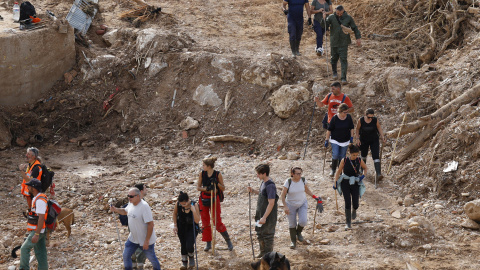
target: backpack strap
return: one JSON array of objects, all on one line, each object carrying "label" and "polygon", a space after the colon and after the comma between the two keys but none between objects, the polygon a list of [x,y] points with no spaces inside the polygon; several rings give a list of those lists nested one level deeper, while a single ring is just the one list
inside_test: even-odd
[{"label": "backpack strap", "polygon": [[329,100],[332,94],[333,93],[329,93],[327,97],[327,105],[329,102]]},{"label": "backpack strap", "polygon": [[[290,178],[288,179],[288,183],[287,194],[288,194],[290,186],[291,186],[292,179]],[[305,178],[303,177],[301,177],[301,179],[305,186]]]},{"label": "backpack strap", "polygon": [[340,103],[344,103],[344,102],[347,96],[345,93],[342,99],[342,102]]}]

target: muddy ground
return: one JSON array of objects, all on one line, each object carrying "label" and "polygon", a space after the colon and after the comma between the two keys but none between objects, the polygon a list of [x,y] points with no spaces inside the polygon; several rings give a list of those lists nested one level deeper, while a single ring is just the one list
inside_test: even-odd
[{"label": "muddy ground", "polygon": [[[17,263],[10,255],[11,248],[22,243],[26,223],[20,212],[26,204],[19,194],[20,177],[15,169],[22,161],[26,147],[17,145],[22,141],[39,148],[46,163],[55,170],[56,198],[63,206],[75,209],[76,223],[68,240],[62,227],[53,235],[49,250],[50,269],[122,269],[121,253],[116,226],[120,231],[120,245],[129,233],[108,210],[108,203],[122,204],[129,187],[138,182],[147,183],[150,187],[146,198],[153,210],[157,237],[156,252],[164,269],[178,269],[180,265],[180,245],[171,228],[174,199],[182,189],[197,198],[196,183],[202,159],[210,153],[218,157],[216,168],[223,173],[227,189],[221,215],[235,245],[233,252],[222,249],[227,246],[217,233],[219,249],[215,257],[203,251],[204,244],[198,239],[200,269],[248,269],[252,258],[249,234],[247,185],[260,185],[253,168],[261,162],[272,164],[271,175],[279,188],[288,176],[288,167],[301,166],[314,194],[324,197],[325,212],[316,216],[316,228],[313,234],[314,207],[312,201],[309,210],[309,225],[305,228],[306,243],[290,251],[287,219],[280,209],[274,248],[288,257],[294,269],[478,269],[480,244],[479,231],[466,229],[460,225],[466,217],[462,210],[465,202],[478,198],[480,187],[475,181],[480,173],[479,113],[477,97],[452,111],[449,120],[436,125],[431,134],[403,160],[394,163],[389,173],[375,190],[373,183],[373,162],[368,158],[367,192],[361,200],[358,222],[351,231],[343,231],[344,217],[337,213],[331,178],[327,176],[329,163],[324,164],[323,131],[321,124],[324,109],[315,111],[310,142],[305,160],[284,160],[286,154],[302,156],[311,116],[313,94],[326,95],[331,81],[325,59],[315,56],[314,32],[306,26],[301,47],[302,56],[292,60],[289,52],[285,18],[278,3],[257,1],[201,2],[153,1],[148,3],[162,7],[162,14],[136,27],[131,22],[119,19],[119,15],[135,6],[127,1],[100,1],[100,11],[86,37],[89,48],[77,43],[77,75],[70,84],[60,80],[43,100],[16,108],[2,108],[2,116],[12,135],[13,147],[0,151],[2,176],[0,198],[2,204],[0,266],[3,270]],[[408,123],[430,115],[478,83],[480,37],[471,22],[479,20],[471,14],[461,25],[459,37],[443,53],[436,49],[434,58],[424,62],[418,57],[429,45],[418,32],[416,47],[401,39],[423,24],[416,12],[430,1],[417,1],[417,7],[410,1],[344,1],[345,9],[355,17],[363,36],[363,47],[349,47],[349,83],[343,90],[353,99],[356,120],[368,106],[374,108],[385,131],[391,131],[401,126],[404,114]],[[268,100],[282,85],[305,85],[311,95],[309,101],[301,103],[291,117],[284,119],[277,117]],[[222,103],[216,106],[200,105],[192,98],[199,85],[211,85]],[[208,136],[232,134],[256,139],[254,144],[208,142]],[[392,24],[410,20],[412,24],[396,39],[369,38],[372,34],[391,35]],[[397,153],[409,147],[419,135],[429,131],[425,128],[400,137],[396,149]],[[71,3],[45,1],[37,5],[65,16]],[[390,135],[383,153],[384,174],[392,157],[397,132]],[[188,115],[200,122],[198,129],[184,130],[178,126]],[[94,31],[102,24],[107,24],[110,32],[117,30],[115,37],[97,36]],[[434,37],[440,39],[447,34],[448,22],[444,17],[437,19],[444,28]],[[446,163],[454,160],[459,162],[458,171],[443,173]],[[101,103],[117,90],[110,110],[104,110]],[[413,105],[407,100],[405,91],[420,92]],[[449,11],[449,6],[437,0],[438,8]],[[413,198],[413,205],[405,206],[404,197]],[[94,60],[92,69],[81,53]],[[338,197],[338,209],[343,210],[343,199]],[[42,134],[43,142],[35,140],[35,134]],[[406,18],[402,6],[411,11]]]}]

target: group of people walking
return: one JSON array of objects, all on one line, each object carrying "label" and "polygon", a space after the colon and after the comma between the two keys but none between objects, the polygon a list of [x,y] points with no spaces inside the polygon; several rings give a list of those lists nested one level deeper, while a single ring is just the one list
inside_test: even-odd
[{"label": "group of people walking", "polygon": [[308,25],[312,25],[311,15],[314,14],[313,29],[316,34],[316,43],[315,52],[320,56],[324,54],[323,39],[326,32],[330,31],[330,40],[331,56],[330,60],[333,79],[338,79],[337,66],[338,60],[340,60],[341,66],[341,75],[340,79],[343,84],[347,83],[348,55],[348,47],[351,43],[350,33],[354,33],[357,45],[361,47],[361,34],[352,17],[345,11],[344,7],[340,5],[336,7],[334,12],[331,0],[313,0],[310,6],[308,0],[284,0],[282,6],[283,11],[287,18],[290,47],[294,58],[301,55],[299,48],[303,32],[304,23],[303,10],[305,8],[308,17],[307,21]]}]

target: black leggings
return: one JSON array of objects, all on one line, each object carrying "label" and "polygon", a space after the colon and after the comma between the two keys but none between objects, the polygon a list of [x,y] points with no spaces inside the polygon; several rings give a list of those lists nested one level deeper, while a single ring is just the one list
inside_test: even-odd
[{"label": "black leggings", "polygon": [[348,179],[343,179],[341,183],[341,187],[345,203],[345,208],[347,209],[351,209],[353,202],[353,207],[354,209],[358,209],[359,205],[359,186],[357,182],[353,185],[350,185]]},{"label": "black leggings", "polygon": [[378,139],[371,142],[367,142],[361,141],[360,149],[362,158],[366,158],[368,154],[368,150],[370,146],[370,148],[373,160],[379,160],[379,141]]},{"label": "black leggings", "polygon": [[195,232],[195,236],[194,234],[193,231],[194,233],[193,225],[183,225],[183,224],[178,227],[178,237],[180,241],[181,245],[181,255],[187,255],[189,252],[190,254],[194,253],[194,246],[196,237],[198,233],[198,231]]}]

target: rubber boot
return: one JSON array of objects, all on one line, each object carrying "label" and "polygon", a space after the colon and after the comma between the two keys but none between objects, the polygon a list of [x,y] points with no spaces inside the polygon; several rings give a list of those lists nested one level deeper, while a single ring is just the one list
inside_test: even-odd
[{"label": "rubber boot", "polygon": [[376,180],[379,181],[383,179],[383,175],[381,173],[381,162],[379,161],[377,162],[375,162],[374,165],[376,173]]},{"label": "rubber boot", "polygon": [[356,214],[356,210],[358,209],[353,209],[352,211],[352,215],[351,216],[352,220],[355,220],[357,215]]},{"label": "rubber boot", "polygon": [[181,258],[182,264],[183,265],[179,268],[182,270],[186,270],[187,268],[188,259],[187,261],[187,255],[182,255],[182,260]]},{"label": "rubber boot", "polygon": [[305,240],[301,233],[302,233],[303,229],[305,228],[299,225],[297,225],[297,230],[296,228],[297,233],[297,237],[299,242],[304,242]]},{"label": "rubber boot", "polygon": [[332,63],[332,70],[333,78],[334,80],[338,79],[337,67],[336,63],[334,66]]},{"label": "rubber boot", "polygon": [[209,251],[212,247],[212,246],[211,242],[207,242],[205,247],[204,250],[205,251]]},{"label": "rubber boot", "polygon": [[291,240],[290,249],[295,249],[296,247],[297,233],[297,229],[295,228],[289,228],[290,236]]},{"label": "rubber boot", "polygon": [[258,258],[262,258],[265,254],[265,242],[263,240],[259,240],[260,253],[255,257]]},{"label": "rubber boot", "polygon": [[233,245],[230,239],[229,235],[227,231],[223,232],[221,234],[225,240],[228,246],[228,248],[231,252],[233,249]]},{"label": "rubber boot", "polygon": [[331,170],[330,176],[333,177],[335,175],[338,164],[338,160],[336,159],[332,159]]},{"label": "rubber boot", "polygon": [[[362,175],[363,173],[363,169],[360,165],[359,174]],[[366,165],[366,161],[367,157],[361,157],[361,158]]]},{"label": "rubber boot", "polygon": [[293,58],[296,58],[296,44],[295,40],[288,40],[290,41],[290,45],[292,53]]},{"label": "rubber boot", "polygon": [[273,237],[270,239],[266,239],[265,242],[265,247],[264,252],[267,253],[272,252],[273,250],[274,239]]},{"label": "rubber boot", "polygon": [[194,253],[189,253],[188,256],[188,269],[194,269],[195,267],[195,262]]},{"label": "rubber boot", "polygon": [[295,48],[296,54],[297,56],[301,56],[301,53],[299,51],[300,40],[301,42],[300,38],[299,40],[295,40]]},{"label": "rubber boot", "polygon": [[345,229],[346,230],[353,228],[351,226],[351,209],[345,209],[346,222]]}]

